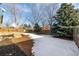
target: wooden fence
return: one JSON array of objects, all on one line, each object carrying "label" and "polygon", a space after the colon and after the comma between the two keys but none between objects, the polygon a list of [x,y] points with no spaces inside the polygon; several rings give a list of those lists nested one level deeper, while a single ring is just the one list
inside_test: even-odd
[{"label": "wooden fence", "polygon": [[79,49],[79,27],[75,27],[73,33],[73,37],[75,42]]}]

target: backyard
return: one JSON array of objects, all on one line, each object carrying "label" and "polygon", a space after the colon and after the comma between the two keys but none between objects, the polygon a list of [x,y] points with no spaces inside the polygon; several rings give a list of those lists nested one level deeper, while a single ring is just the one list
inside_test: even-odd
[{"label": "backyard", "polygon": [[79,8],[79,4],[73,3],[75,4],[69,3],[70,4],[66,3],[60,3],[62,4],[56,3],[36,3],[38,4],[34,3],[22,3],[24,4],[20,3],[21,4],[17,3],[11,3],[13,4],[7,3],[8,4],[4,3],[1,3],[0,6],[0,56],[79,56]]},{"label": "backyard", "polygon": [[18,33],[16,34],[20,34],[23,36],[19,38],[14,38],[10,39],[8,38],[4,40],[0,41],[0,55],[5,56],[34,56],[32,55],[36,56],[40,56],[38,55],[42,56],[46,55],[44,56],[60,55],[65,55],[63,56],[67,55],[65,56],[71,55],[72,56],[77,55],[75,56],[79,55],[79,50],[74,41],[65,40],[57,38],[52,37],[49,35],[39,35],[31,33]]}]

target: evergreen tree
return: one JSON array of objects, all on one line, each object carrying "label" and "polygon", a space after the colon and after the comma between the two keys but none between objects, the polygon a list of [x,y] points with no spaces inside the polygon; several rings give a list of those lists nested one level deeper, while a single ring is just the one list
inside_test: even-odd
[{"label": "evergreen tree", "polygon": [[61,3],[61,6],[57,12],[57,16],[56,14],[55,18],[57,22],[58,23],[54,24],[55,26],[54,31],[56,28],[55,34],[56,32],[59,36],[72,37],[73,39],[73,30],[74,26],[75,26],[79,25],[78,13],[77,15],[78,12],[76,8],[75,10],[74,7],[72,4],[63,3],[62,5]]},{"label": "evergreen tree", "polygon": [[34,27],[34,32],[39,33],[41,32],[41,28],[38,24],[37,22]]}]

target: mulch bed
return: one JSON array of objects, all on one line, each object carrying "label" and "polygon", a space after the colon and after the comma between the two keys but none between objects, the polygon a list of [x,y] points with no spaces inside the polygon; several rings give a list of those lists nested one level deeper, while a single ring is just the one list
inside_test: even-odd
[{"label": "mulch bed", "polygon": [[3,46],[0,47],[0,56],[26,56],[26,54],[22,51],[21,51],[19,47],[14,44],[11,45]]}]

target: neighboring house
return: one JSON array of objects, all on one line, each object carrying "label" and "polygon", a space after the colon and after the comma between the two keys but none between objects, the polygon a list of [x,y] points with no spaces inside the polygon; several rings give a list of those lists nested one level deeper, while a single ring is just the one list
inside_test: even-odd
[{"label": "neighboring house", "polygon": [[48,30],[50,30],[50,26],[47,24],[46,24],[42,26],[42,30],[50,31]]},{"label": "neighboring house", "polygon": [[18,25],[14,23],[10,25],[12,26],[9,27],[9,31],[12,32],[23,32],[24,31],[23,28]]}]

